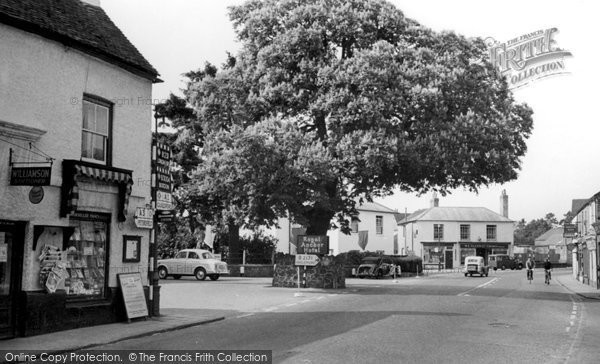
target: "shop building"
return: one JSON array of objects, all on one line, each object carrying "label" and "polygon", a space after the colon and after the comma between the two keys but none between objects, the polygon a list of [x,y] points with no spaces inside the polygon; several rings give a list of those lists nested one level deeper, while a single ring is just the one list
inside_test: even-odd
[{"label": "shop building", "polygon": [[514,238],[514,222],[508,218],[508,197],[503,190],[500,200],[501,214],[494,212],[484,207],[439,207],[439,200],[435,194],[432,198],[430,208],[416,211],[403,220],[399,222],[398,238],[400,247],[412,252],[416,255],[422,257],[425,267],[439,267],[449,269],[463,266],[465,257],[475,255],[486,258],[491,254],[512,254]]},{"label": "shop building", "polygon": [[574,217],[571,222],[575,225],[576,235],[572,240],[570,246],[572,247],[573,273],[576,278],[583,283],[600,289],[600,264],[598,244],[598,234],[600,234],[600,192],[586,200],[573,200],[573,206],[572,213]]},{"label": "shop building", "polygon": [[157,72],[112,22],[96,1],[64,0],[2,0],[0,4],[0,143],[0,337],[26,336],[123,320],[125,315],[118,288],[117,275],[126,272],[139,272],[148,298],[149,230],[138,228],[134,222],[134,211],[150,203],[151,157],[152,84],[159,81]]}]

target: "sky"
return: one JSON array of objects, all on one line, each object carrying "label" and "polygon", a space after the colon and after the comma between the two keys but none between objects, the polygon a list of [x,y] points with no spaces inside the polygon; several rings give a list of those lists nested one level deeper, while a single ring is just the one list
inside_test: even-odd
[{"label": "sky", "polygon": [[[600,132],[598,112],[600,76],[598,70],[600,51],[597,42],[600,31],[594,24],[600,11],[600,2],[592,0],[559,1],[555,0],[505,0],[501,2],[468,0],[391,0],[405,15],[437,31],[451,31],[470,37],[492,38],[501,43],[541,29],[557,28],[558,32],[554,38],[558,47],[571,52],[572,56],[564,59],[566,74],[545,78],[514,90],[514,98],[521,103],[527,103],[534,111],[534,128],[531,136],[527,141],[528,151],[522,159],[521,170],[516,180],[504,184],[482,187],[477,194],[459,189],[446,196],[440,196],[440,206],[482,206],[498,212],[500,207],[499,196],[504,189],[509,196],[509,217],[514,220],[543,218],[550,211],[560,219],[571,207],[571,199],[588,198],[600,190],[600,160],[593,159],[598,155]],[[235,54],[240,47],[227,14],[227,6],[244,3],[239,0],[101,0],[101,5],[114,22],[159,72],[164,83],[154,85],[153,98],[157,101],[165,100],[171,92],[181,97],[184,86],[182,73],[200,68],[207,62],[219,65],[225,61],[227,51]],[[401,212],[429,207],[430,195],[419,196],[396,191],[393,195],[375,200]]]}]

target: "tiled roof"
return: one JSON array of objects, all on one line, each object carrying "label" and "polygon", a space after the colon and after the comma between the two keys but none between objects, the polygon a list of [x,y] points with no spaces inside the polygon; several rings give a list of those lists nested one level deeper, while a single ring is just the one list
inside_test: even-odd
[{"label": "tiled roof", "polygon": [[483,207],[433,207],[427,209],[419,210],[412,214],[407,219],[402,221],[402,223],[417,221],[453,221],[478,222],[513,222],[513,221],[495,212]]},{"label": "tiled roof", "polygon": [[589,199],[573,199],[572,202],[572,207],[571,211],[573,215],[577,215],[584,206],[588,203]]},{"label": "tiled roof", "polygon": [[131,43],[100,7],[87,4],[79,0],[0,0],[0,22],[41,36],[61,43],[107,61],[131,72],[156,82],[158,82],[158,72],[154,68]]},{"label": "tiled roof", "polygon": [[563,243],[563,227],[556,227],[549,230],[535,239],[535,245],[557,245]]}]

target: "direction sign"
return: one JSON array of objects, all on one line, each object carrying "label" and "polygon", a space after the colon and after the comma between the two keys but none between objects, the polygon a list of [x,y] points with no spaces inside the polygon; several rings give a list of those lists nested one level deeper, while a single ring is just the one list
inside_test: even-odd
[{"label": "direction sign", "polygon": [[153,229],[153,224],[154,210],[151,208],[141,207],[137,207],[136,212],[134,216],[134,222],[137,227],[140,228]]},{"label": "direction sign", "polygon": [[304,266],[313,266],[317,265],[320,260],[318,256],[317,255],[309,254],[297,254],[295,257],[295,265]]}]

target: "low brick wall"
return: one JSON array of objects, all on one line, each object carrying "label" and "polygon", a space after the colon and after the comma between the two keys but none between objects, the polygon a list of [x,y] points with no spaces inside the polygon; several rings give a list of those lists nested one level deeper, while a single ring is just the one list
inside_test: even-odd
[{"label": "low brick wall", "polygon": [[273,272],[274,270],[273,265],[259,265],[247,264],[245,265],[228,265],[230,272],[230,277],[238,277],[242,276],[241,271],[241,267],[244,267],[244,272],[243,277],[273,277]]},{"label": "low brick wall", "polygon": [[[326,288],[330,289],[339,288],[346,288],[345,283],[345,270],[343,265],[334,261],[334,257],[323,257],[319,263],[313,267],[300,267],[300,278],[301,286],[304,281],[304,287],[309,288]],[[288,256],[277,261],[273,275],[273,287],[297,287],[298,281],[298,268],[295,264],[294,256]],[[303,278],[305,272],[306,276],[305,281]]]}]

